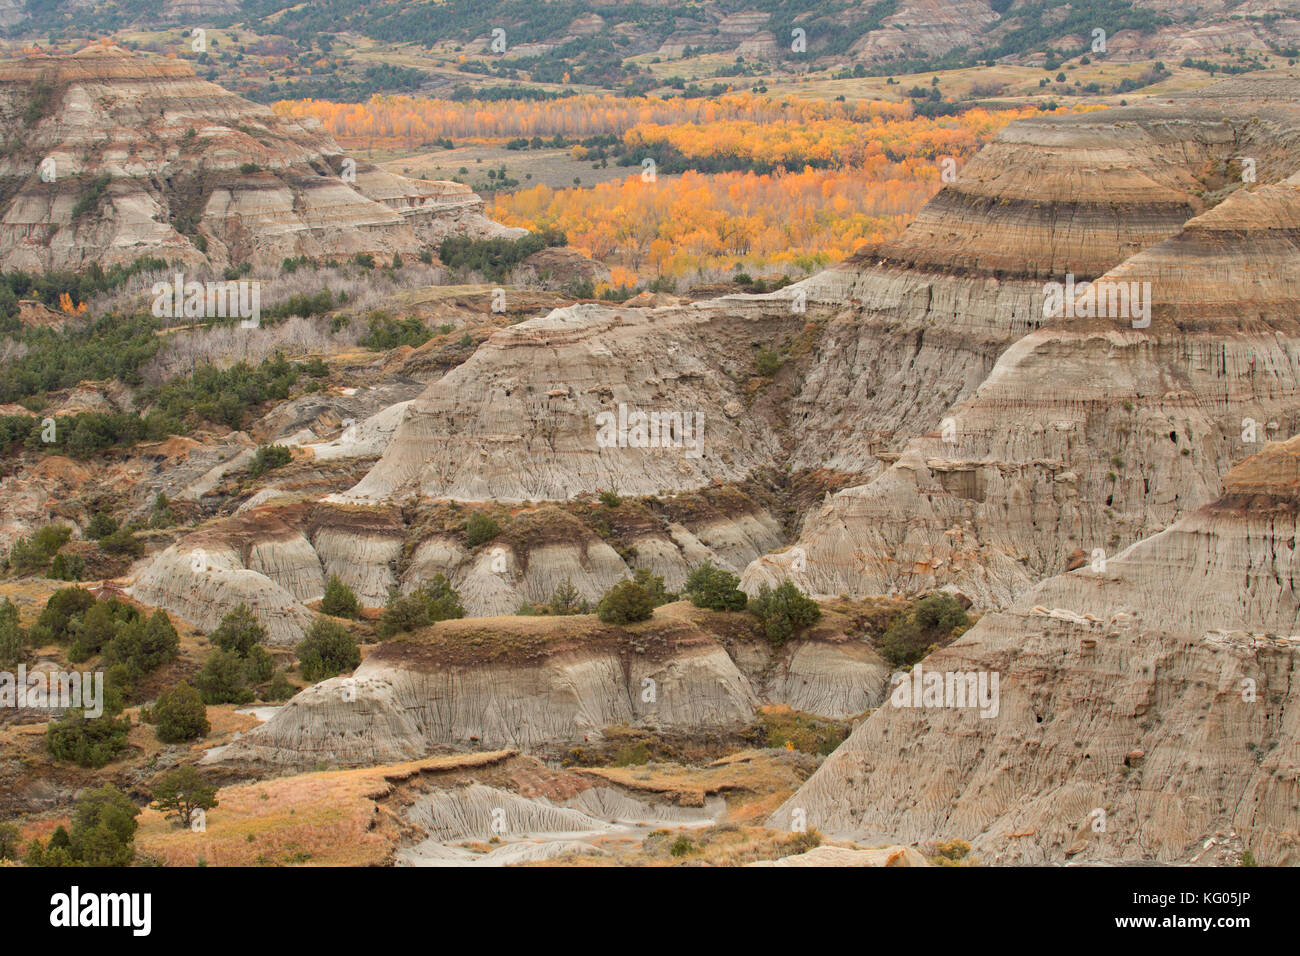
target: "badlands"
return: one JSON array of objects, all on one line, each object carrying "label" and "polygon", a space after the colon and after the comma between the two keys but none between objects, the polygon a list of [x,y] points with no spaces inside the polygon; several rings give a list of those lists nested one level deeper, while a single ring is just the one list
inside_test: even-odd
[{"label": "badlands", "polygon": [[[182,846],[159,809],[142,816],[136,851],[166,864],[321,861],[421,865],[721,863],[780,866],[1075,863],[1300,864],[1300,727],[1290,699],[1300,600],[1293,585],[1300,487],[1300,78],[1273,72],[1096,111],[1047,114],[1013,123],[961,168],[898,237],[774,292],[703,297],[649,292],[623,303],[510,288],[507,322],[489,285],[406,290],[403,304],[440,335],[373,355],[348,344],[328,355],[327,386],[276,401],[245,429],[143,440],[109,460],[18,453],[0,476],[6,543],[26,542],[54,517],[77,528],[69,552],[104,559],[88,532],[107,488],[124,518],[152,524],[140,549],[85,578],[99,603],[175,622],[179,655],[132,687],[130,744],[153,762],[117,757],[103,772],[120,787],[143,790],[161,770],[191,765],[222,786],[207,835]],[[450,236],[514,239],[466,186],[406,178],[349,157],[329,136],[197,79],[186,65],[102,47],[68,58],[35,56],[0,64],[0,116],[25,130],[0,156],[0,267],[37,273],[160,256],[199,270],[365,254],[399,263]],[[212,705],[203,742],[163,748],[143,729],[173,685],[210,677],[210,658],[242,614],[255,620],[260,650],[282,678],[299,661],[285,697]],[[31,722],[7,721],[1,739],[36,770],[4,769],[4,812],[49,822],[88,778],[36,754]],[[913,673],[996,675],[991,710],[901,699]],[[1047,306],[1052,283],[1136,284],[1146,305],[1131,315]],[[356,657],[320,679],[304,655],[326,619],[351,640]],[[90,384],[53,395],[60,409],[140,410],[133,396]],[[7,593],[30,629],[56,585],[31,579]],[[336,821],[350,860],[295,828],[298,815]],[[623,620],[605,613],[619,589],[656,593],[653,610]],[[770,627],[773,589],[793,610],[816,605],[787,632]],[[701,567],[729,580],[722,602],[701,583]],[[598,441],[602,414],[618,422],[618,441]],[[439,601],[461,613],[401,616]],[[909,621],[921,630],[916,648],[899,644]],[[253,829],[276,833],[250,857]],[[756,361],[768,349],[784,358],[774,371]],[[649,412],[674,423],[645,432]],[[31,175],[49,157],[54,179]]]}]

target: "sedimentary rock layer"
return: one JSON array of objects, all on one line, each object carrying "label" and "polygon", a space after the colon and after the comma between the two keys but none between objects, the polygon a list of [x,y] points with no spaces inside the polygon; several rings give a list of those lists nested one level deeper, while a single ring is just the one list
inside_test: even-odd
[{"label": "sedimentary rock layer", "polygon": [[350,159],[317,124],[292,122],[196,76],[186,61],[137,55],[113,46],[99,44],[71,56],[32,55],[0,63],[0,123],[20,133],[0,153],[0,269],[38,271],[127,264],[144,255],[195,268],[235,264],[272,265],[294,254],[318,257],[366,252],[412,254],[452,233],[479,235],[515,234],[484,218],[480,198],[461,184],[407,179]]},{"label": "sedimentary rock layer", "polygon": [[342,764],[374,763],[414,757],[439,746],[471,748],[504,744],[529,750],[598,741],[608,726],[637,726],[682,735],[736,732],[751,724],[762,699],[843,719],[879,704],[887,672],[884,662],[866,646],[849,640],[835,624],[822,625],[785,650],[775,651],[763,641],[722,644],[709,629],[710,614],[679,604],[658,609],[653,620],[624,629],[600,625],[594,617],[469,619],[444,622],[417,636],[385,643],[369,655],[352,676],[329,679],[300,693],[263,725],[240,738],[218,759],[299,766],[325,761]]},{"label": "sedimentary rock layer", "polygon": [[435,529],[408,528],[397,506],[305,502],[259,494],[235,515],[187,536],[149,560],[130,588],[134,596],[208,629],[239,603],[249,604],[276,643],[293,643],[312,618],[306,604],[322,598],[326,579],[336,574],[367,607],[383,606],[392,588],[408,594],[441,573],[459,592],[468,616],[512,615],[527,603],[545,605],[565,581],[584,599],[593,604],[611,587],[642,567],[664,578],[667,589],[679,590],[691,568],[708,561],[735,572],[784,541],[778,521],[741,494],[718,494],[718,507],[701,507],[681,520],[646,524],[622,554],[577,518],[553,505],[521,510],[500,538],[470,549],[460,536]]},{"label": "sedimentary rock layer", "polygon": [[1238,838],[1265,864],[1296,863],[1300,823],[1300,714],[1293,691],[1300,648],[1300,599],[1294,587],[1300,508],[1300,439],[1271,444],[1228,474],[1220,497],[1120,553],[1098,570],[1087,567],[1045,580],[1004,612],[987,615],[954,644],[921,662],[922,673],[1000,674],[996,716],[986,717],[957,699],[891,698],[868,718],[771,820],[787,826],[796,807],[805,811],[808,826],[873,839],[967,839],[986,863],[1149,858],[1166,861],[1193,859],[1209,837]]},{"label": "sedimentary rock layer", "polygon": [[[754,563],[744,575],[747,589],[788,576],[812,592],[869,594],[955,585],[986,605],[1002,606],[1043,575],[1059,572],[1077,555],[1111,554],[1211,499],[1223,473],[1267,439],[1300,427],[1300,289],[1292,278],[1300,268],[1300,175],[1276,183],[1235,191],[1222,203],[1189,221],[1178,234],[1126,260],[1068,303],[1069,314],[1052,318],[1010,346],[972,396],[950,409],[936,430],[908,443],[899,460],[870,483],[844,490],[808,519],[796,549]],[[1050,292],[1046,282],[1032,300],[1040,313]]]}]

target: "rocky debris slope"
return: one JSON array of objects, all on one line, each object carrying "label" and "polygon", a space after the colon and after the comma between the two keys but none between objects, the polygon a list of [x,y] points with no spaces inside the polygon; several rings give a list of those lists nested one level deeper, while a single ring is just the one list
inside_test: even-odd
[{"label": "rocky debris slope", "polygon": [[1300,647],[1300,600],[1293,585],[1300,518],[1300,437],[1266,447],[1227,474],[1221,496],[1112,558],[1097,572],[1088,567],[1047,579],[1002,612],[987,615],[957,641],[918,664],[922,674],[999,674],[996,715],[985,717],[956,697],[893,697],[872,714],[772,818],[773,825],[789,827],[796,809],[822,832],[879,840],[967,839],[987,863],[1029,863],[1074,860],[1191,860],[1220,835],[1239,840],[1264,864],[1296,864],[1300,845],[1300,712],[1293,693]]},{"label": "rocky debris slope", "polygon": [[0,123],[12,132],[0,150],[0,269],[38,271],[127,264],[144,255],[191,267],[276,266],[286,257],[304,255],[316,258],[361,252],[413,254],[455,232],[479,236],[519,234],[485,219],[482,200],[461,184],[407,179],[350,159],[317,124],[292,122],[196,76],[187,62],[133,54],[114,46],[95,45],[71,56],[30,55],[0,63]]},{"label": "rocky debris slope", "polygon": [[885,18],[878,29],[867,32],[848,50],[853,59],[871,62],[939,57],[959,47],[967,47],[978,43],[1000,17],[986,0],[902,0],[891,15]]},{"label": "rocky debris slope", "polygon": [[[768,701],[800,708],[818,706],[837,719],[867,710],[881,701],[888,669],[880,658],[829,622],[779,652],[753,634],[740,647],[733,638],[722,644],[707,613],[676,603],[659,609],[652,620],[623,629],[602,625],[593,617],[464,619],[443,622],[416,636],[379,645],[351,676],[329,679],[301,692],[262,725],[213,756],[214,761],[297,767],[323,762],[350,765],[409,759],[439,747],[478,748],[505,744],[531,751],[601,741],[605,727],[635,726],[683,736],[737,733],[753,723],[762,690]],[[764,670],[781,674],[765,687],[760,680]],[[836,671],[835,686],[827,687],[826,668]]]},{"label": "rocky debris slope", "polygon": [[751,564],[744,577],[746,589],[788,576],[813,593],[875,594],[955,585],[983,605],[1002,606],[1041,577],[1110,555],[1210,500],[1223,473],[1267,438],[1300,429],[1300,289],[1292,279],[1300,268],[1300,176],[1235,194],[1192,221],[1177,235],[1132,257],[1096,282],[1148,290],[1149,317],[1058,318],[1014,343],[971,397],[952,408],[937,431],[911,441],[898,461],[869,484],[843,490],[807,520],[796,548]]},{"label": "rocky debris slope", "polygon": [[133,597],[151,606],[164,608],[206,631],[214,629],[226,613],[242,603],[255,610],[272,644],[283,645],[298,643],[314,618],[301,601],[322,596],[325,582],[322,565],[309,541],[300,531],[265,510],[253,510],[231,521],[220,530],[201,530],[166,548],[141,571],[128,590]]},{"label": "rocky debris slope", "polygon": [[[1017,61],[1042,61],[1042,45],[1024,47],[1013,39],[1020,30],[1038,34],[1045,47],[1064,51],[1087,50],[1093,40],[1091,20],[1087,28],[1062,24],[1073,11],[1063,4],[993,3],[983,0],[900,0],[878,27],[861,36],[848,51],[854,59],[881,65],[892,61],[939,57],[958,50],[987,51],[1011,39]],[[1300,35],[1300,6],[1293,0],[1247,0],[1239,4],[1227,4],[1220,0],[1148,0],[1139,6],[1150,19],[1141,29],[1127,28],[1111,14],[1096,17],[1096,25],[1106,29],[1106,57],[1117,62],[1159,58],[1178,60],[1186,56],[1215,58],[1230,49],[1265,55],[1281,47],[1293,46]]]}]

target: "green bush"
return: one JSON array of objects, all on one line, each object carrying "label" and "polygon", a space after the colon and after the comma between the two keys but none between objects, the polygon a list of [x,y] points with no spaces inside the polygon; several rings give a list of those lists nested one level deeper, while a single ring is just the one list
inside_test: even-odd
[{"label": "green bush", "polygon": [[274,672],[269,686],[265,694],[265,698],[270,701],[278,702],[290,699],[296,692],[295,688],[291,683],[282,669],[278,669]]},{"label": "green bush", "polygon": [[369,314],[367,331],[358,343],[371,351],[385,351],[404,346],[418,347],[432,338],[433,333],[420,319],[413,317],[397,320],[378,310]]},{"label": "green bush", "polygon": [[884,658],[894,667],[905,667],[916,663],[937,647],[943,646],[961,634],[969,625],[969,619],[960,603],[950,595],[937,592],[922,598],[894,619],[886,630],[880,642],[879,650]]},{"label": "green bush", "polygon": [[589,602],[581,596],[576,588],[567,577],[557,588],[551,597],[548,606],[553,615],[573,615],[590,613],[591,608]]},{"label": "green bush", "polygon": [[0,861],[17,861],[20,857],[20,832],[14,824],[4,822],[0,827]]},{"label": "green bush", "polygon": [[969,620],[964,608],[953,596],[940,592],[927,595],[916,602],[913,613],[916,623],[922,628],[949,633],[958,628],[969,626]]},{"label": "green bush", "polygon": [[181,819],[181,826],[188,828],[194,816],[195,810],[210,810],[217,805],[217,786],[213,783],[208,783],[194,766],[186,765],[171,771],[153,787],[153,803],[164,815],[174,813]]},{"label": "green bush", "polygon": [[465,614],[459,595],[441,573],[419,589],[403,597],[395,588],[391,591],[385,608],[380,617],[379,632],[382,637],[389,637],[400,632],[409,632],[442,620],[462,618]]},{"label": "green bush", "polygon": [[739,611],[747,606],[748,598],[739,588],[739,577],[713,565],[711,561],[707,561],[690,572],[685,583],[684,592],[695,606],[718,611]]},{"label": "green bush", "polygon": [[123,527],[101,539],[98,543],[100,548],[107,553],[135,558],[143,554],[144,545],[130,529]]},{"label": "green bush", "polygon": [[116,758],[126,747],[130,721],[106,714],[96,718],[87,718],[83,711],[76,711],[61,719],[48,723],[45,738],[46,751],[55,759],[71,762],[86,768],[100,768]]},{"label": "green bush", "polygon": [[662,576],[654,575],[648,568],[640,568],[634,572],[633,581],[645,589],[650,596],[652,603],[656,607],[678,600],[678,594],[666,590]]},{"label": "green bush", "polygon": [[85,574],[85,561],[81,555],[60,553],[55,554],[46,577],[54,580],[69,581],[80,581]]},{"label": "green bush", "polygon": [[95,540],[100,540],[118,530],[118,522],[108,513],[100,511],[95,513],[91,518],[86,527],[86,536]]},{"label": "green bush", "polygon": [[190,828],[194,811],[214,809],[218,805],[217,795],[218,787],[207,782],[192,765],[183,765],[167,773],[153,789],[153,802],[157,809],[165,814],[176,813],[183,827]]},{"label": "green bush", "polygon": [[115,598],[95,602],[86,612],[75,632],[68,653],[69,660],[74,663],[82,662],[103,651],[106,646],[117,637],[120,630],[140,620],[139,612],[132,606]]},{"label": "green bush", "polygon": [[652,616],[655,605],[649,592],[643,587],[632,580],[623,580],[611,587],[601,599],[596,608],[596,613],[601,621],[608,624],[622,625],[648,619]]},{"label": "green bush", "polygon": [[500,532],[500,526],[495,520],[479,512],[476,512],[470,516],[465,525],[466,544],[471,550],[495,538]]},{"label": "green bush", "polygon": [[21,538],[11,547],[8,558],[8,566],[10,571],[18,575],[43,574],[47,571],[56,552],[70,539],[71,529],[68,525],[46,525],[26,538]]},{"label": "green bush", "polygon": [[464,236],[449,236],[439,246],[439,258],[444,265],[457,270],[463,269],[478,272],[491,281],[503,281],[510,270],[529,256],[551,246],[563,246],[567,244],[567,239],[563,232],[545,230],[515,239],[502,238],[476,239]]},{"label": "green bush", "polygon": [[120,628],[104,647],[104,664],[108,667],[122,665],[129,679],[134,680],[156,669],[176,657],[179,647],[179,636],[165,611],[157,609],[148,621],[138,619]]},{"label": "green bush", "polygon": [[175,524],[175,517],[168,500],[160,491],[156,496],[154,504],[148,523],[150,528],[159,529],[170,527]]},{"label": "green bush", "polygon": [[206,736],[210,728],[205,706],[198,691],[187,683],[183,682],[172,688],[163,692],[152,709],[152,715],[158,740],[164,743],[178,743]]},{"label": "green bush", "polygon": [[103,194],[111,182],[111,177],[105,174],[97,177],[90,182],[78,198],[72,209],[71,217],[74,221],[78,220],[97,209]]},{"label": "green bush", "polygon": [[260,646],[267,638],[266,631],[247,604],[242,602],[223,616],[218,626],[209,637],[211,643],[222,650],[244,657],[248,655],[254,647]]},{"label": "green bush", "polygon": [[35,643],[61,643],[71,640],[85,613],[97,603],[94,596],[85,588],[72,587],[61,589],[53,594],[48,600],[32,630],[32,638]]},{"label": "green bush", "polygon": [[314,683],[354,669],[359,666],[361,659],[356,639],[345,627],[334,621],[318,618],[296,649],[302,675],[306,681]]},{"label": "green bush", "polygon": [[45,847],[36,840],[30,843],[23,861],[29,866],[60,866],[117,867],[130,865],[134,856],[134,836],[138,825],[135,818],[140,812],[127,796],[109,784],[101,788],[84,791],[77,799],[71,824],[71,833],[60,824]]},{"label": "green bush", "polygon": [[6,597],[0,607],[0,669],[9,670],[27,657],[27,633],[21,628],[17,607]]},{"label": "green bush", "polygon": [[749,602],[749,609],[762,623],[767,639],[778,647],[799,630],[813,623],[820,618],[821,612],[817,603],[803,594],[792,581],[786,580],[774,590],[766,584],[761,585],[759,595]]},{"label": "green bush", "polygon": [[249,476],[255,479],[260,477],[270,471],[288,464],[292,458],[292,453],[289,448],[281,445],[272,445],[270,446],[262,446],[257,449],[249,466]]},{"label": "green bush", "polygon": [[360,612],[359,602],[354,592],[336,575],[331,575],[327,582],[324,592],[321,609],[323,613],[333,616],[354,619],[358,617]]},{"label": "green bush", "polygon": [[255,646],[244,656],[245,676],[245,681],[252,685],[260,684],[271,679],[274,671],[274,660],[270,653],[263,646]]},{"label": "green bush", "polygon": [[196,685],[205,704],[213,705],[229,703],[244,704],[252,700],[254,695],[247,685],[247,671],[244,659],[237,654],[216,647],[210,654],[196,678]]},{"label": "green bush", "polygon": [[756,360],[756,368],[759,375],[763,377],[774,377],[783,365],[783,360],[780,354],[771,350],[763,349],[758,352]]}]

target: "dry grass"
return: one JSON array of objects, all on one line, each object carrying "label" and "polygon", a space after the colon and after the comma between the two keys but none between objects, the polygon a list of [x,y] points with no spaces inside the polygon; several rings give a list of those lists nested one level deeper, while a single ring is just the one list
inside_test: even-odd
[{"label": "dry grass", "polygon": [[389,860],[402,830],[398,821],[379,804],[400,785],[423,773],[456,770],[499,762],[514,754],[510,751],[444,756],[383,767],[313,773],[221,788],[217,806],[207,814],[206,832],[196,833],[181,829],[176,821],[149,807],[142,812],[136,839],[137,857],[170,866],[337,865],[359,866],[382,865]]},{"label": "dry grass", "polygon": [[727,795],[730,812],[756,817],[758,812],[748,809],[756,800],[765,803],[777,797],[774,807],[797,789],[816,766],[813,759],[797,753],[746,750],[701,767],[672,763],[649,763],[635,766],[582,768],[574,771],[632,790],[661,795],[682,805],[702,806],[707,796],[723,794]]}]

